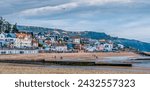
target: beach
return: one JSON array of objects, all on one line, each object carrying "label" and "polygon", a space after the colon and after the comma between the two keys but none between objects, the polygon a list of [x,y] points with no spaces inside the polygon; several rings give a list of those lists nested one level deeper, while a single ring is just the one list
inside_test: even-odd
[{"label": "beach", "polygon": [[0,60],[34,60],[32,61],[36,60],[45,59],[47,61],[62,60],[71,60],[69,61],[73,60],[86,61],[91,61],[97,59],[101,59],[105,57],[116,57],[123,56],[136,57],[139,55],[131,52],[117,52],[119,53],[115,52],[117,53],[113,52],[109,52],[103,53],[104,52],[96,53],[87,53],[81,52],[79,53],[47,53],[31,54],[24,54],[8,55],[0,55]]},{"label": "beach", "polygon": [[14,64],[10,64],[0,63],[0,74],[150,74],[150,69],[142,68],[138,68],[122,67],[98,67],[98,69],[93,69],[89,67],[85,68],[86,67],[81,68],[83,67],[70,67],[62,66],[64,67],[56,66],[49,67],[47,66],[32,65],[28,65]]},{"label": "beach", "polygon": [[[124,67],[118,66],[120,67],[104,66],[75,66],[57,65],[44,65],[26,64],[22,64],[8,63],[2,62],[4,63],[0,63],[0,73],[3,74],[150,74],[150,68],[138,67]],[[29,55],[25,54],[13,55],[0,55],[0,60],[20,60],[18,61],[25,60],[31,60],[35,61],[37,60],[44,59],[47,61],[59,61],[63,60],[76,61],[74,60],[83,61],[89,61],[102,60],[103,58],[110,57],[127,57],[134,58],[139,57],[139,55],[131,52],[121,52],[117,53],[109,52],[107,53],[42,53]]]}]

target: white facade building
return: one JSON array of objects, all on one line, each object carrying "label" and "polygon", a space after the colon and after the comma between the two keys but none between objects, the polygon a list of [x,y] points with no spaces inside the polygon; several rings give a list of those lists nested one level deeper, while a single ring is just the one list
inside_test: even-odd
[{"label": "white facade building", "polygon": [[74,37],[72,38],[73,42],[73,43],[80,44],[81,40],[79,37]]},{"label": "white facade building", "polygon": [[124,45],[120,44],[118,44],[118,48],[119,48],[123,49],[124,47]]},{"label": "white facade building", "polygon": [[15,35],[17,36],[15,43],[15,47],[19,48],[30,47],[28,48],[32,47],[32,36],[28,34],[23,33],[19,33]]},{"label": "white facade building", "polygon": [[9,50],[0,50],[0,54],[36,54],[40,52],[37,50],[11,50],[7,49]]},{"label": "white facade building", "polygon": [[105,43],[103,44],[101,44],[97,45],[97,49],[95,50],[100,51],[112,51],[113,47],[113,44]]},{"label": "white facade building", "polygon": [[59,51],[62,52],[60,51],[65,52],[67,51],[67,46],[56,46],[55,49],[55,51]]},{"label": "white facade building", "polygon": [[107,51],[112,51],[113,47],[113,44],[106,44],[108,43],[104,44],[104,50]]},{"label": "white facade building", "polygon": [[[2,47],[3,46],[4,47],[9,46],[13,46],[15,41],[16,41],[16,37],[15,34],[9,33],[1,33],[0,36],[0,47]],[[4,45],[5,45],[6,46],[4,46]]]}]

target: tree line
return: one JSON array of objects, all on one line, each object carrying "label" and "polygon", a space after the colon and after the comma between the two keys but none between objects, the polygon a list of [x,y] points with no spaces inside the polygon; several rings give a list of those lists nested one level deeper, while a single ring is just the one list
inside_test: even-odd
[{"label": "tree line", "polygon": [[0,17],[0,33],[16,33],[20,31],[17,29],[17,23],[13,25],[14,24],[11,24],[2,17]]}]

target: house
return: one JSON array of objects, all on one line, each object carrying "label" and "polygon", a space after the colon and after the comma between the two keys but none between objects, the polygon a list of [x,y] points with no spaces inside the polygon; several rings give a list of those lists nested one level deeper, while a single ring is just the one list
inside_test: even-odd
[{"label": "house", "polygon": [[55,37],[54,36],[50,36],[50,39],[51,43],[55,43],[56,41],[55,42]]},{"label": "house", "polygon": [[0,35],[0,47],[3,47],[5,43],[5,35],[6,34],[2,33]]},{"label": "house", "polygon": [[5,38],[5,34],[4,33],[0,33],[0,39],[4,39]]},{"label": "house", "polygon": [[119,49],[124,49],[124,45],[120,44],[117,45]]},{"label": "house", "polygon": [[80,44],[81,42],[81,41],[80,37],[76,37],[78,36],[74,37],[70,37],[72,38],[72,42],[76,44]]},{"label": "house", "polygon": [[89,52],[93,52],[96,51],[96,46],[84,46],[84,50]]},{"label": "house", "polygon": [[68,50],[66,45],[56,45],[55,47],[55,51],[60,52],[67,52]]},{"label": "house", "polygon": [[106,40],[104,39],[100,39],[99,42],[102,43],[106,43]]},{"label": "house", "polygon": [[56,40],[54,41],[58,41],[60,37],[60,35],[59,31],[56,30],[52,32],[51,37],[52,37]]},{"label": "house", "polygon": [[32,35],[27,33],[16,33],[16,36],[15,47],[20,48],[31,48],[32,46]]},{"label": "house", "polygon": [[16,35],[12,33],[1,33],[0,36],[0,47],[9,47],[10,48],[14,46],[14,43],[16,39]]},{"label": "house", "polygon": [[105,48],[103,44],[98,45],[96,47],[96,51],[104,51]]},{"label": "house", "polygon": [[82,49],[82,45],[80,44],[74,44],[74,49],[77,50],[81,50]]},{"label": "house", "polygon": [[45,44],[44,43],[44,40],[42,39],[38,39],[38,43],[41,45]]},{"label": "house", "polygon": [[68,41],[67,46],[68,50],[72,50],[73,48],[73,44],[69,42]]},{"label": "house", "polygon": [[6,42],[7,47],[12,48],[14,47],[14,43],[16,40],[16,34],[12,33],[7,33],[6,36],[5,40]]},{"label": "house", "polygon": [[50,49],[50,46],[46,45],[44,45],[44,51],[48,51],[46,52],[50,51],[51,47]]},{"label": "house", "polygon": [[82,44],[90,44],[90,39],[88,38],[81,38],[81,40],[80,40]]},{"label": "house", "polygon": [[51,46],[51,38],[47,37],[44,41],[44,44],[48,46]]},{"label": "house", "polygon": [[98,43],[96,43],[96,48],[97,46],[96,50],[99,51],[112,51],[113,47],[113,43],[108,43],[104,41],[102,43],[102,41]]},{"label": "house", "polygon": [[63,41],[68,42],[69,40],[69,36],[63,36]]},{"label": "house", "polygon": [[34,48],[38,48],[39,44],[37,40],[35,39],[33,39],[32,42],[32,47]]},{"label": "house", "polygon": [[112,51],[113,47],[113,44],[111,44],[105,43],[104,46],[104,51],[110,51],[108,52]]},{"label": "house", "polygon": [[36,35],[37,40],[38,39],[44,39],[42,40],[46,39],[44,33],[40,32]]}]

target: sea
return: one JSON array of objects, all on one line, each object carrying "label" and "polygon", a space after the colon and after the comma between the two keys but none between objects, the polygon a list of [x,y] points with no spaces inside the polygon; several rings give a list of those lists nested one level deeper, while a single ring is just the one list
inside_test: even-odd
[{"label": "sea", "polygon": [[133,63],[133,67],[139,67],[146,68],[150,68],[150,60],[141,60],[141,62],[139,63]]},{"label": "sea", "polygon": [[150,68],[150,60],[135,60],[140,58],[141,59],[150,59],[150,57],[145,57],[141,56],[136,58],[132,58],[131,56],[121,56],[119,57],[107,57],[103,60],[101,60],[99,61],[112,62],[125,63],[132,63],[132,67],[139,67],[146,68]]}]

